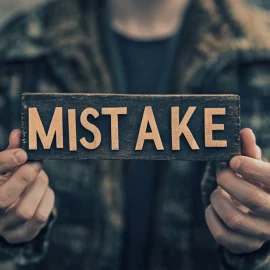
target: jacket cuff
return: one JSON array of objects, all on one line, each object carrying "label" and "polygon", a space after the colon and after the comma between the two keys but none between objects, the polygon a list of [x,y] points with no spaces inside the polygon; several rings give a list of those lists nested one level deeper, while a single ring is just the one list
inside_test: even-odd
[{"label": "jacket cuff", "polygon": [[220,256],[222,268],[222,270],[243,270],[241,269],[250,270],[269,270],[270,264],[270,242],[266,242],[259,250],[249,253],[243,254],[235,254],[231,252],[225,248],[221,246],[219,247],[220,251]]},{"label": "jacket cuff", "polygon": [[20,265],[24,265],[32,263],[36,263],[43,259],[48,249],[49,243],[49,236],[56,218],[57,214],[55,208],[49,218],[49,220],[47,224],[33,240],[25,243],[17,244],[11,244],[7,242],[4,238],[0,237],[0,253],[2,253],[12,257],[16,263]]}]

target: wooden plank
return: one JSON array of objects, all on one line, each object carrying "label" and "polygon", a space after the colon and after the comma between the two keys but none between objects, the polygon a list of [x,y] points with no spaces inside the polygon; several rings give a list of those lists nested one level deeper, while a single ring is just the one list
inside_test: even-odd
[{"label": "wooden plank", "polygon": [[22,97],[22,145],[31,160],[58,159],[128,159],[179,160],[229,160],[232,156],[240,154],[240,141],[239,96],[235,95],[129,95],[103,94],[36,94],[24,93]]}]

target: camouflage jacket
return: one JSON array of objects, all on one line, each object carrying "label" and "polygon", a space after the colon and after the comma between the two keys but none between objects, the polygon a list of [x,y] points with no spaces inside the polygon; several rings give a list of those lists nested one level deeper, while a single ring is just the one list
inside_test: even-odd
[{"label": "camouflage jacket", "polygon": [[[105,1],[91,0],[66,0],[51,3],[15,20],[0,33],[0,146],[2,150],[6,145],[9,132],[20,125],[20,92],[113,92],[113,72],[109,43],[106,39],[106,25],[100,15]],[[258,143],[262,148],[266,157],[270,157],[270,123],[268,119],[270,108],[270,53],[269,14],[265,11],[247,6],[245,0],[194,0],[190,5],[183,24],[183,29],[174,63],[174,73],[170,88],[172,93],[189,93],[194,94],[209,93],[225,93],[240,94],[242,102],[242,127],[252,127],[258,137]],[[85,269],[107,270],[120,269],[125,223],[123,207],[123,193],[122,182],[125,177],[124,170],[130,163],[119,161],[49,161],[44,164],[57,198],[58,217],[53,227],[48,227],[32,242],[19,245],[8,245],[2,238],[0,245],[3,255],[1,269],[43,269],[58,270]],[[207,228],[204,218],[204,208],[209,202],[210,195],[216,186],[214,165],[195,162],[172,161],[160,163],[160,180],[156,195],[154,218],[154,229],[149,261],[149,269],[195,270],[204,268],[208,270],[225,269],[265,270],[270,268],[270,246],[267,242],[260,250],[246,255],[233,255],[225,249],[216,245]]]}]

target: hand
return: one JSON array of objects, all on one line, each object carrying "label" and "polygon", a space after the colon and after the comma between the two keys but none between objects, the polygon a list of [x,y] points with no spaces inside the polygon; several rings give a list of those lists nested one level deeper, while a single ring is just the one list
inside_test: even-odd
[{"label": "hand", "polygon": [[18,130],[14,130],[10,136],[8,149],[0,153],[0,234],[4,239],[10,243],[20,243],[29,241],[36,237],[40,231],[46,224],[50,214],[54,206],[54,192],[48,187],[48,177],[42,168],[42,162],[27,162],[27,155],[25,151],[21,149],[19,149],[21,132]]},{"label": "hand", "polygon": [[256,144],[256,139],[254,133],[249,129],[245,129],[241,131],[242,156],[236,156],[230,161],[229,166],[223,163],[221,165],[217,171],[217,178],[218,188],[211,194],[211,204],[206,210],[206,222],[212,234],[218,243],[222,245],[232,252],[238,254],[251,252],[259,249],[266,241],[270,240],[270,163],[262,161],[260,148]]}]

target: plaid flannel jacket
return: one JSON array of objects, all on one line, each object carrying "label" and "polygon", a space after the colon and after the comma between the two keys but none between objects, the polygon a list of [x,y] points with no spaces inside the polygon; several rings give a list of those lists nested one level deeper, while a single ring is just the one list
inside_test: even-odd
[{"label": "plaid flannel jacket", "polygon": [[[53,2],[26,15],[22,15],[2,30],[0,37],[0,148],[4,149],[7,143],[9,131],[20,126],[20,96],[21,92],[111,92],[113,71],[109,55],[109,47],[100,13],[104,1],[92,0],[68,0]],[[212,94],[225,93],[240,94],[242,126],[253,128],[266,157],[270,157],[270,123],[269,119],[270,107],[270,17],[267,12],[248,5],[245,0],[194,0],[190,5],[183,24],[183,29],[174,64],[174,72],[171,87],[171,93]],[[0,268],[4,270],[19,269],[43,269],[58,270],[85,269],[108,270],[119,269],[121,261],[122,239],[125,226],[123,215],[123,191],[122,184],[124,168],[129,162],[115,161],[47,161],[45,167],[57,197],[58,218],[53,226],[52,222],[33,242],[17,245],[10,245],[1,238],[0,245],[2,264]],[[161,181],[156,194],[156,201],[153,240],[149,261],[149,269],[157,270],[170,269],[174,270],[225,269],[265,270],[270,268],[270,246],[267,242],[260,250],[246,255],[233,255],[224,248],[217,246],[210,234],[204,221],[204,208],[208,204],[211,192],[216,188],[215,169],[214,164],[177,161],[160,162]]]}]

